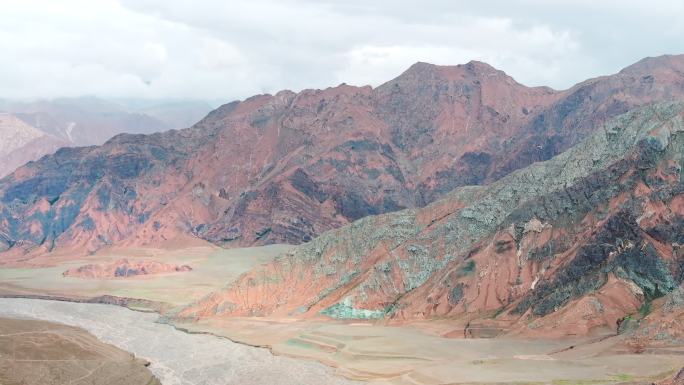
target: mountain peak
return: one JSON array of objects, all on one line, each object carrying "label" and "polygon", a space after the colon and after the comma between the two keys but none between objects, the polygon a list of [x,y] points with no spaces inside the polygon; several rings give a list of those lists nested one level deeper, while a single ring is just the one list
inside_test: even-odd
[{"label": "mountain peak", "polygon": [[407,74],[416,75],[439,72],[446,75],[455,73],[462,74],[480,75],[499,74],[506,74],[502,71],[497,69],[485,62],[474,60],[472,60],[464,64],[450,65],[440,65],[419,61],[410,66],[402,75]]},{"label": "mountain peak", "polygon": [[[514,84],[518,83],[503,71],[499,70],[484,62],[472,60],[464,64],[452,65],[438,65],[420,61],[413,64],[409,68],[396,78],[386,83],[385,86],[391,86],[397,84],[421,84],[432,81],[483,81],[487,79],[495,79],[503,83]],[[380,89],[385,88],[380,85]]]},{"label": "mountain peak", "polygon": [[684,72],[684,54],[680,54],[678,55],[664,55],[652,57],[647,57],[621,70],[620,73],[625,74],[646,74],[666,70],[674,70],[680,72]]},{"label": "mountain peak", "polygon": [[434,64],[420,61],[415,63],[402,73],[399,77],[417,77],[424,76],[430,74],[434,74],[438,70],[439,66]]},{"label": "mountain peak", "polygon": [[488,64],[488,63],[476,60],[472,60],[465,64],[456,65],[458,67],[463,67],[470,71],[485,73],[490,72],[503,72]]}]

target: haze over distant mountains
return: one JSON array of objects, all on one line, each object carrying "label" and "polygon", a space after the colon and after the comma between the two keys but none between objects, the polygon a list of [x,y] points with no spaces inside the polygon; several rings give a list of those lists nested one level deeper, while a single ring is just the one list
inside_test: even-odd
[{"label": "haze over distant mountains", "polygon": [[200,120],[212,108],[206,102],[196,101],[172,101],[154,100],[150,101],[120,100],[113,101],[92,97],[62,98],[49,100],[23,101],[0,100],[0,143],[3,147],[0,151],[0,177],[4,176],[29,161],[38,159],[44,155],[52,153],[61,147],[99,145],[115,135],[122,133],[150,133],[188,127]]}]

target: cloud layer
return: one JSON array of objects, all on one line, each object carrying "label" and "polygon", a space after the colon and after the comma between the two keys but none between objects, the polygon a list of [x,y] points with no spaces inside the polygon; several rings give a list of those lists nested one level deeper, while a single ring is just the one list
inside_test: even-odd
[{"label": "cloud layer", "polygon": [[110,97],[162,98],[194,98],[226,101],[283,89],[320,88],[344,83],[375,86],[394,77],[418,60],[439,64],[456,64],[478,59],[502,69],[524,84],[565,88],[588,77],[611,73],[643,57],[684,52],[684,3],[679,0],[624,1],[555,0],[482,1],[429,0],[421,2],[402,0],[380,0],[376,1],[252,0],[159,1],[147,0],[4,0],[0,17],[0,51],[5,59],[0,62],[0,98],[26,98],[91,95]]}]

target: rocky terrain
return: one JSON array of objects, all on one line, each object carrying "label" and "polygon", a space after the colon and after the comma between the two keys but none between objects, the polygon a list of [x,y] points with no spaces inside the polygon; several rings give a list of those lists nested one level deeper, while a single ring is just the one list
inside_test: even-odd
[{"label": "rocky terrain", "polygon": [[329,230],[347,225],[363,217],[424,206],[443,197],[456,187],[488,184],[535,162],[548,160],[594,133],[603,123],[634,108],[654,102],[681,99],[684,88],[684,55],[644,59],[616,74],[588,80],[564,91],[523,86],[502,72],[478,61],[456,66],[437,66],[418,62],[401,75],[377,88],[342,85],[324,90],[283,91],[273,95],[261,95],[222,106],[190,129],[150,135],[118,135],[100,147],[65,149],[20,169],[0,182],[0,249],[5,251],[0,261],[16,261],[58,249],[92,252],[109,245],[153,245],[180,237],[199,237],[223,246],[306,242]]},{"label": "rocky terrain", "polygon": [[657,385],[678,385],[684,383],[684,369],[682,369],[670,378],[657,383]]},{"label": "rocky terrain", "polygon": [[108,264],[89,264],[67,270],[62,275],[66,277],[71,277],[97,279],[126,278],[138,276],[182,272],[187,272],[193,269],[187,265],[177,265],[165,263],[157,261],[145,260],[131,262],[127,259],[120,259],[116,261]]},{"label": "rocky terrain", "polygon": [[0,178],[28,162],[36,160],[47,154],[51,154],[61,147],[100,145],[113,136],[122,133],[151,133],[188,127],[198,121],[208,113],[211,107],[203,103],[180,101],[176,102],[150,101],[144,104],[131,102],[121,103],[92,98],[66,98],[28,102],[6,101],[0,100],[0,160]]},{"label": "rocky terrain", "polygon": [[665,344],[681,344],[682,284],[684,277],[684,178],[684,104],[666,102],[633,110],[595,128],[594,133],[573,147],[547,161],[535,163],[486,186],[470,186],[455,189],[444,198],[422,208],[363,218],[345,227],[327,232],[270,263],[251,270],[226,288],[184,309],[178,317],[197,320],[228,316],[329,317],[340,319],[387,319],[396,321],[451,318],[468,321],[460,337],[494,336],[499,335],[562,337],[581,335],[629,333],[637,339],[644,333]]},{"label": "rocky terrain", "polygon": [[36,320],[0,318],[0,383],[7,385],[55,385],[68,384],[91,385],[107,384],[112,385],[161,385],[159,381],[147,368],[149,363],[121,350],[101,342],[84,330],[69,326]]}]

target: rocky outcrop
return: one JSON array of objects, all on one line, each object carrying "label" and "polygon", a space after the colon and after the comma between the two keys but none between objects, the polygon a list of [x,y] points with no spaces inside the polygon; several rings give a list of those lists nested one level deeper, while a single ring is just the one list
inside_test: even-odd
[{"label": "rocky outcrop", "polygon": [[320,317],[325,316],[343,319],[465,317],[472,320],[471,324],[514,334],[537,334],[550,335],[587,334],[602,328],[615,332],[619,321],[648,302],[672,292],[682,282],[681,225],[684,214],[682,167],[684,160],[684,106],[675,102],[634,110],[595,130],[594,134],[556,157],[519,170],[487,186],[458,188],[444,198],[423,208],[364,218],[340,229],[330,231],[272,262],[248,272],[230,286],[185,309],[178,316],[192,318],[239,315]]},{"label": "rocky outcrop", "polygon": [[[630,352],[642,353],[654,349],[662,348],[672,345],[680,345],[684,343],[684,330],[681,326],[684,321],[684,288],[681,284],[673,290],[660,298],[648,298],[642,302],[638,310],[627,315],[619,321],[620,330],[625,336],[625,349]],[[681,262],[681,256],[677,259]]]},{"label": "rocky outcrop", "polygon": [[605,121],[633,108],[656,101],[681,98],[684,91],[684,55],[647,59],[614,75],[590,80],[564,91],[522,86],[504,73],[478,61],[456,66],[437,66],[419,62],[397,78],[377,88],[342,85],[324,90],[305,90],[297,94],[288,91],[254,97],[220,107],[191,129],[147,136],[121,135],[99,147],[64,150],[20,169],[0,182],[0,247],[7,249],[2,260],[23,258],[24,252],[43,253],[57,248],[93,251],[111,244],[150,245],[185,236],[202,238],[223,246],[306,242],[328,230],[347,225],[361,218],[409,208],[420,208],[445,196],[459,186],[488,184],[532,163],[547,160],[583,140]]},{"label": "rocky outcrop", "polygon": [[192,271],[191,267],[187,265],[174,265],[150,260],[130,261],[126,259],[121,259],[109,264],[89,264],[67,270],[62,275],[66,277],[97,279],[128,278],[143,275],[151,275]]},{"label": "rocky outcrop", "polygon": [[681,369],[681,370],[674,374],[671,378],[658,382],[657,385],[677,385],[684,384],[684,368]]}]

